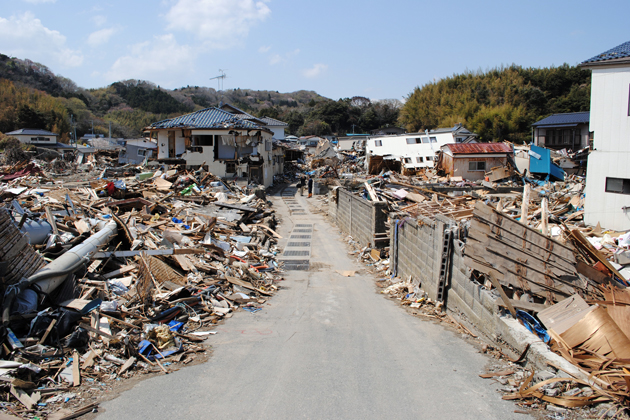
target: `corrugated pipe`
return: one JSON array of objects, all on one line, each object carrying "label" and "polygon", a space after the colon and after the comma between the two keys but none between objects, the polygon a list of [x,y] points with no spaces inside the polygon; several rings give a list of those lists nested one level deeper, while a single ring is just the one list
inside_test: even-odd
[{"label": "corrugated pipe", "polygon": [[113,220],[108,222],[104,222],[100,230],[82,243],[74,247],[46,266],[31,276],[8,288],[4,298],[2,318],[3,326],[7,326],[9,322],[10,312],[13,301],[21,292],[34,285],[36,285],[41,292],[48,294],[61,285],[68,275],[78,270],[89,262],[89,255],[98,251],[100,247],[108,243],[117,233],[117,223]]}]

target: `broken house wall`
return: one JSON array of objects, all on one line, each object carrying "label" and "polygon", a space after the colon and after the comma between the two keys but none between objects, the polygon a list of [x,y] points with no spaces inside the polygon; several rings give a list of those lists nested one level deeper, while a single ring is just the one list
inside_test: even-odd
[{"label": "broken house wall", "polygon": [[185,152],[185,140],[181,129],[175,130],[158,130],[158,159],[167,158],[175,158],[175,156],[169,156],[169,147],[168,132],[174,132],[175,138],[175,155],[180,155]]},{"label": "broken house wall", "polygon": [[[420,282],[420,286],[432,300],[438,300],[438,284],[440,280],[445,229],[454,226],[454,221],[438,214],[435,220],[420,216],[417,221],[411,219],[395,220],[390,231],[390,267],[394,267],[399,278],[406,280],[411,276],[414,283]],[[495,299],[485,288],[470,279],[470,271],[464,262],[463,243],[454,238],[447,270],[445,299],[447,309],[474,324],[479,330],[492,337],[497,334],[499,319],[495,314]]]},{"label": "broken house wall", "polygon": [[[344,189],[339,188],[331,193],[330,206],[329,214],[340,229],[351,236],[362,245],[375,244],[375,236],[386,232],[387,215],[385,212],[387,209],[387,203],[383,202],[372,202],[359,197]],[[382,241],[375,246],[387,246]],[[336,193],[336,200],[333,198]]]},{"label": "broken house wall", "polygon": [[[460,176],[464,179],[472,181],[483,180],[485,177],[485,172],[489,171],[494,167],[499,167],[507,165],[507,156],[486,156],[482,155],[476,156],[456,156],[454,157],[447,153],[444,153],[442,167],[448,176]],[[485,170],[469,170],[469,162],[485,162]]]}]

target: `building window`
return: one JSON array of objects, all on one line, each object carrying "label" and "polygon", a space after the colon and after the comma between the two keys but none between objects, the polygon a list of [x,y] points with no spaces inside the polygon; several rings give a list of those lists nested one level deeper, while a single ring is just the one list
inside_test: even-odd
[{"label": "building window", "polygon": [[412,162],[411,158],[406,157],[404,158],[403,159],[404,163],[412,163]]},{"label": "building window", "polygon": [[424,161],[423,157],[416,157],[417,164],[418,163],[422,163]]},{"label": "building window", "polygon": [[606,177],[606,184],[605,191],[611,193],[630,195],[630,179],[618,178],[614,178]]},{"label": "building window", "polygon": [[146,156],[146,149],[138,149],[138,153],[137,151],[138,156],[144,156],[142,157]]},{"label": "building window", "polygon": [[434,159],[434,157],[432,156],[426,156],[425,159],[427,161],[433,161]]},{"label": "building window", "polygon": [[430,142],[433,143],[437,143],[437,138],[435,137],[430,137]]},{"label": "building window", "polygon": [[265,143],[265,151],[271,151],[272,149],[272,142],[268,140],[266,140]]},{"label": "building window", "polygon": [[406,139],[407,144],[415,144],[422,143],[422,142],[421,138],[406,138]]},{"label": "building window", "polygon": [[486,169],[486,162],[484,161],[472,161],[470,162],[469,163],[469,171],[485,171]]},{"label": "building window", "polygon": [[226,162],[226,173],[235,174],[236,172],[236,163],[234,162]]},{"label": "building window", "polygon": [[193,138],[193,145],[196,146],[213,146],[214,142],[214,136],[212,135],[194,135]]},{"label": "building window", "polygon": [[382,140],[375,140],[375,147],[381,147],[382,145]]}]

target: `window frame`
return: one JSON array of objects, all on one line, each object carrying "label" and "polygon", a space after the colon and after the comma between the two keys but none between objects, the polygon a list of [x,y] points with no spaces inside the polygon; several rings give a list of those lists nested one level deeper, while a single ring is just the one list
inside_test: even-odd
[{"label": "window frame", "polygon": [[[605,192],[608,193],[627,195],[630,195],[630,179],[626,178],[606,177],[605,182]],[[620,190],[613,190],[610,185],[608,181],[621,181]]]},{"label": "window frame", "polygon": [[[486,161],[469,161],[469,166],[468,171],[471,172],[481,171],[485,172],[486,170]],[[473,165],[475,166],[475,169],[471,169],[472,164]],[[482,166],[482,168],[479,167]]]}]

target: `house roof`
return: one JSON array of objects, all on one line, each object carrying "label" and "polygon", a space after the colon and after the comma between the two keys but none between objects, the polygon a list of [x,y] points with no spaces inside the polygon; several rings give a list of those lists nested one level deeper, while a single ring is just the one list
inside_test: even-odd
[{"label": "house roof", "polygon": [[152,123],[149,127],[155,129],[178,128],[209,129],[213,128],[226,129],[258,129],[265,128],[247,119],[242,119],[235,115],[221,109],[214,107],[205,109],[177,117]]},{"label": "house roof", "polygon": [[40,129],[23,128],[10,132],[4,134],[9,135],[35,135],[54,136],[58,136],[58,134],[46,130]]},{"label": "house roof", "polygon": [[596,63],[600,64],[604,62],[611,62],[616,61],[619,59],[630,58],[630,41],[629,41],[584,61],[579,65],[587,65],[591,63]]},{"label": "house roof", "polygon": [[583,123],[588,125],[590,118],[590,111],[584,112],[566,113],[558,114],[554,114],[536,122],[531,125],[537,127],[543,126],[564,125],[568,125],[572,124],[575,125]]},{"label": "house roof", "polygon": [[465,134],[474,134],[460,124],[457,124],[453,127],[432,129],[429,133],[440,133],[457,132]]},{"label": "house roof", "polygon": [[442,146],[449,149],[453,155],[458,154],[481,154],[512,153],[512,147],[504,143],[453,143]]},{"label": "house roof", "polygon": [[289,124],[270,117],[260,117],[262,118],[257,118],[262,121],[268,126],[288,126]]}]

